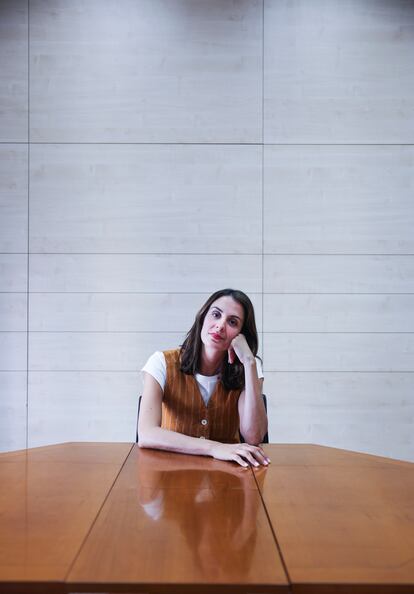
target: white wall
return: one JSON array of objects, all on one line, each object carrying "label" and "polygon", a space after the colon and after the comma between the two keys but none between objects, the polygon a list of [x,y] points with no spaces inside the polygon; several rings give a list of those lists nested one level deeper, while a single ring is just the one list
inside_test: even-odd
[{"label": "white wall", "polygon": [[414,460],[414,4],[408,1],[364,0],[208,0],[0,0],[0,448],[4,450],[70,440],[133,441],[140,367],[152,351],[179,345],[202,301],[215,289],[231,286],[247,291],[256,305],[269,407],[271,441],[317,443]]}]

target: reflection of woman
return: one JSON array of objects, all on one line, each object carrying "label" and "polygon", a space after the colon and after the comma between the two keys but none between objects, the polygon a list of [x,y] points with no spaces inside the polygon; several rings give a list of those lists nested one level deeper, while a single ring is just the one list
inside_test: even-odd
[{"label": "reflection of woman", "polygon": [[[256,553],[256,537],[257,517],[260,499],[256,490],[252,486],[254,480],[251,474],[238,467],[215,461],[214,466],[203,464],[193,458],[167,458],[168,454],[140,450],[138,458],[138,490],[139,502],[148,519],[153,521],[154,540],[158,540],[158,531],[165,530],[165,526],[171,523],[177,523],[198,570],[211,580],[213,575],[218,582],[222,579],[228,579],[229,575],[245,576],[249,574],[252,560]],[[259,469],[255,471],[256,478],[261,484],[264,477]],[[187,553],[180,549],[181,556]]]},{"label": "reflection of woman", "polygon": [[[139,446],[210,456],[224,460],[233,460],[245,467],[248,461],[254,465],[267,464],[268,460],[259,445],[267,430],[267,419],[262,398],[262,374],[256,358],[258,339],[252,302],[242,291],[224,289],[213,294],[197,313],[195,321],[181,348],[154,354],[144,367],[144,388],[139,420]],[[239,443],[239,429],[247,443]]]}]

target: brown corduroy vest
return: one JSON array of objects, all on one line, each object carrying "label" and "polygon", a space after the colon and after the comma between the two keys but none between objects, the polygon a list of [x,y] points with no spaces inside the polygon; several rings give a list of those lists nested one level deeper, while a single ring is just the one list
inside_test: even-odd
[{"label": "brown corduroy vest", "polygon": [[206,407],[194,376],[185,374],[180,369],[180,348],[172,350],[164,351],[167,373],[162,404],[162,420],[161,427],[195,437],[203,438],[226,443],[239,443],[239,425],[238,402],[241,390],[226,390],[219,379]]}]

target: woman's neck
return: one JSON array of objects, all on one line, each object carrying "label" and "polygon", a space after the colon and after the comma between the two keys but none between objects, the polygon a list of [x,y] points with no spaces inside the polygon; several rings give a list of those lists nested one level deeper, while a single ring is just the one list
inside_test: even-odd
[{"label": "woman's neck", "polygon": [[225,354],[215,351],[211,352],[207,351],[203,344],[198,372],[202,375],[210,376],[215,375],[220,371],[224,355]]}]

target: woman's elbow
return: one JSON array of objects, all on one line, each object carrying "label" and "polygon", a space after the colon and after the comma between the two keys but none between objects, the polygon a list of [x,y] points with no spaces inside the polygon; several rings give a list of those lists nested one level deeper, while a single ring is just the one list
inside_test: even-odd
[{"label": "woman's elbow", "polygon": [[151,429],[141,430],[143,429],[140,429],[138,435],[138,439],[137,443],[139,448],[149,448],[153,447],[154,443],[154,439],[151,438]]}]

